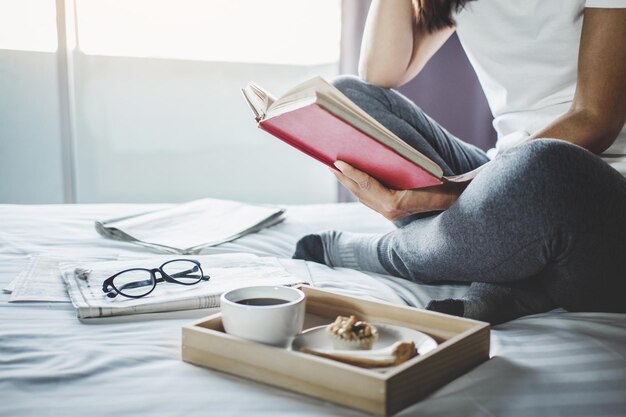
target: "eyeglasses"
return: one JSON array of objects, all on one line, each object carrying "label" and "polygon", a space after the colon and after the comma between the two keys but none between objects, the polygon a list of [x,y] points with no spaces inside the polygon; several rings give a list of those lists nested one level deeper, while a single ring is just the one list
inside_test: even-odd
[{"label": "eyeglasses", "polygon": [[[119,272],[108,278],[103,283],[102,290],[108,297],[113,298],[120,295],[130,298],[139,298],[149,295],[156,287],[157,283],[162,282],[166,282],[184,285],[193,285],[203,281],[208,281],[211,277],[203,273],[200,262],[196,260],[184,259],[175,259],[164,263],[158,268],[151,269],[139,268],[135,268],[129,269]],[[157,278],[157,272],[162,276]]]}]

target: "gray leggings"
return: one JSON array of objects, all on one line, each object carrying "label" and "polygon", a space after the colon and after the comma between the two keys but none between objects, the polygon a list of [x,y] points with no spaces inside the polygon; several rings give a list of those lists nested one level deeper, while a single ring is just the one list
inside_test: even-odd
[{"label": "gray leggings", "polygon": [[[481,319],[480,302],[501,307],[504,320],[525,314],[537,313],[559,306],[571,311],[593,311],[626,312],[626,303],[622,294],[626,281],[626,179],[591,152],[562,140],[535,140],[501,154],[473,180],[455,203],[443,212],[407,218],[398,223],[398,228],[382,237],[378,244],[379,261],[390,274],[423,283],[472,282],[466,298],[476,301],[471,317]],[[464,173],[489,161],[484,152],[454,137],[426,115],[412,102],[394,90],[379,88],[350,75],[335,79],[335,86],[394,133],[442,166],[446,175]]]}]

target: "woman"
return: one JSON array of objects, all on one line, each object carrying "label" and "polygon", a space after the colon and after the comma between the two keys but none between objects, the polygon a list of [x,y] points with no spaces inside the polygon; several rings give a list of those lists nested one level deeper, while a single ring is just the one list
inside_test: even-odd
[{"label": "woman", "polygon": [[[626,312],[623,290],[626,285],[626,39],[626,0],[482,0],[471,2],[460,0],[374,0],[368,15],[361,54],[360,78],[340,76],[335,85],[385,126],[442,166],[445,174],[460,174],[482,167],[471,182],[462,186],[445,185],[418,190],[390,190],[368,175],[338,160],[336,178],[362,202],[400,226],[386,235],[369,235],[330,231],[303,237],[296,246],[295,258],[389,274],[424,283],[457,281],[472,283],[463,299],[432,300],[428,309],[497,323],[559,307],[572,311]],[[391,89],[413,78],[455,29],[475,69],[492,110],[499,139],[494,154],[488,155],[445,131],[407,99]]]}]

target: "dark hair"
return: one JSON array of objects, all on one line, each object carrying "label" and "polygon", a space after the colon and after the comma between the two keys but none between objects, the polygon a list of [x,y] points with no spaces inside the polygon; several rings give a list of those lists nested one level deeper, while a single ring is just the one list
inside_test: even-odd
[{"label": "dark hair", "polygon": [[454,26],[455,24],[453,14],[458,12],[464,8],[466,3],[474,0],[413,0],[413,5],[415,12],[416,23],[426,28],[428,32],[432,32],[436,30]]}]

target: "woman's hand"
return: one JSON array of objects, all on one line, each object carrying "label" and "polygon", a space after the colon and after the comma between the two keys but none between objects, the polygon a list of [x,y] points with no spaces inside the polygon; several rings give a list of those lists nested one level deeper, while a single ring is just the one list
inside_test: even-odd
[{"label": "woman's hand", "polygon": [[374,178],[342,161],[336,161],[335,165],[339,171],[331,170],[341,184],[347,188],[357,197],[359,201],[382,215],[389,220],[396,221],[412,214],[425,212],[445,210],[454,203],[465,188],[466,184],[447,183],[442,185],[414,190],[395,190],[387,188]]}]

